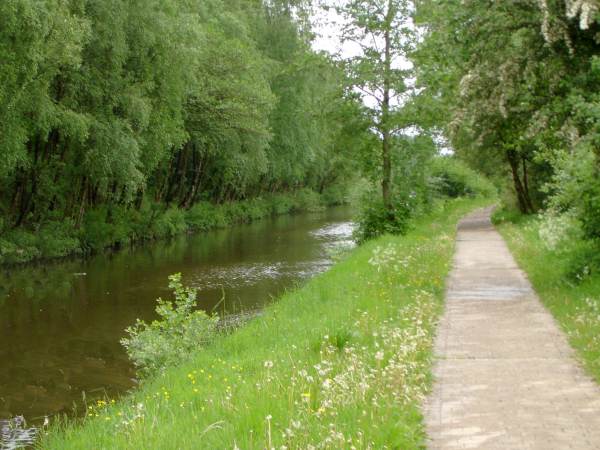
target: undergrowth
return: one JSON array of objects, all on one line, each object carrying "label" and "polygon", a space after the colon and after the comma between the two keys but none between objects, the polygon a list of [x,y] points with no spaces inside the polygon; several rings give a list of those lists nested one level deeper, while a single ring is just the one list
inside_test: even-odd
[{"label": "undergrowth", "polygon": [[248,200],[216,204],[204,201],[196,204],[187,210],[171,206],[153,203],[146,198],[139,209],[116,206],[110,207],[104,206],[93,209],[85,213],[80,224],[59,217],[37,225],[33,228],[22,228],[10,229],[0,221],[0,265],[26,263],[34,260],[58,258],[70,255],[90,254],[111,248],[117,249],[139,242],[169,238],[187,232],[205,231],[222,228],[237,224],[248,223],[268,217],[291,213],[319,211],[328,206],[345,202],[343,195],[332,195],[328,190],[322,195],[307,189],[284,194],[271,194]]}]

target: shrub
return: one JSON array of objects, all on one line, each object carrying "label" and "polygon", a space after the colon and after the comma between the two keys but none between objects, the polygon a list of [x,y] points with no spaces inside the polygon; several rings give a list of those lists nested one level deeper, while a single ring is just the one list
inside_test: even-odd
[{"label": "shrub", "polygon": [[175,207],[171,207],[162,213],[155,221],[152,226],[152,231],[153,237],[158,238],[172,237],[187,231],[186,216],[184,211]]},{"label": "shrub", "polygon": [[106,218],[107,215],[106,208],[99,208],[87,212],[84,217],[82,231],[82,246],[87,251],[96,251],[101,250],[112,245],[113,241],[113,228],[111,224],[107,223]]},{"label": "shrub", "polygon": [[390,234],[401,235],[406,233],[409,229],[409,223],[411,216],[411,209],[407,201],[394,201],[392,210],[388,210],[381,200],[375,201],[367,202],[358,220],[358,226],[355,232],[355,239],[360,243],[384,234]]},{"label": "shrub", "polygon": [[217,228],[222,228],[227,226],[228,222],[222,208],[215,205],[209,202],[204,201],[194,205],[186,214],[186,221],[191,229],[197,231],[206,231]]},{"label": "shrub", "polygon": [[128,337],[122,339],[121,343],[125,347],[130,358],[142,376],[149,376],[161,371],[167,367],[185,360],[196,350],[211,341],[216,333],[217,317],[209,316],[206,312],[194,309],[196,305],[196,289],[184,287],[181,281],[181,273],[169,276],[169,287],[174,293],[174,301],[158,299],[156,311],[160,319],[149,323],[138,319],[135,325],[126,329]]},{"label": "shrub", "polygon": [[491,197],[498,193],[492,183],[477,172],[470,168],[463,162],[453,157],[441,157],[433,160],[431,175],[432,177],[431,182],[437,195],[445,197],[456,198],[466,196],[473,196]]},{"label": "shrub", "polygon": [[66,220],[62,222],[50,222],[41,227],[37,234],[38,247],[43,257],[50,258],[63,257],[72,254],[77,254],[82,252],[80,242],[78,238],[75,234],[75,223],[71,220]]},{"label": "shrub", "polygon": [[318,193],[310,189],[301,189],[295,193],[294,198],[294,210],[299,211],[303,211],[314,212],[321,211],[325,208],[321,202],[321,199]]},{"label": "shrub", "polygon": [[582,225],[582,229],[586,238],[594,240],[600,240],[600,181],[597,176],[581,191],[581,212],[579,215]]},{"label": "shrub", "polygon": [[340,183],[336,183],[336,184],[329,186],[323,190],[322,196],[322,200],[325,205],[329,206],[333,206],[342,205],[348,203],[348,187]]},{"label": "shrub", "polygon": [[271,210],[273,215],[281,215],[286,214],[292,211],[294,207],[294,205],[289,195],[281,194],[274,194],[271,199]]},{"label": "shrub", "polygon": [[519,211],[517,207],[513,205],[507,205],[502,201],[501,205],[494,210],[491,216],[492,223],[496,225],[507,222],[512,223],[517,223],[522,220],[523,214]]},{"label": "shrub", "polygon": [[4,236],[6,237],[0,240],[0,262],[10,264],[14,264],[27,262],[42,256],[37,244],[38,244],[35,234],[31,232],[23,230],[14,230]]},{"label": "shrub", "polygon": [[573,243],[566,257],[567,262],[566,278],[577,283],[585,280],[594,275],[600,274],[600,242],[585,240]]}]

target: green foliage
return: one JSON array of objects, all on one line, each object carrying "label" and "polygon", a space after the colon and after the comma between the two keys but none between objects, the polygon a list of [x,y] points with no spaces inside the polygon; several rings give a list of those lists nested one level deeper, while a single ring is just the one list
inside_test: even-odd
[{"label": "green foliage", "polygon": [[405,234],[409,229],[413,211],[408,201],[398,201],[396,197],[391,209],[385,205],[380,201],[374,200],[371,194],[370,201],[366,202],[358,220],[358,226],[355,232],[355,238],[360,243],[375,238],[384,234],[401,235]]},{"label": "green foliage", "polygon": [[56,258],[81,253],[82,251],[79,238],[73,232],[73,223],[68,222],[50,222],[40,227],[36,234],[38,244],[37,247],[44,258]]},{"label": "green foliage", "polygon": [[[130,395],[82,420],[53,426],[49,433],[42,436],[40,448],[65,450],[93,447],[116,449],[145,448],[161,449],[222,448],[310,448],[331,439],[329,448],[364,447],[363,443],[371,443],[373,448],[415,449],[424,446],[425,440],[420,403],[431,382],[432,347],[436,321],[443,309],[444,282],[450,266],[457,219],[469,210],[485,204],[482,199],[450,201],[446,209],[421,220],[412,232],[403,237],[386,236],[357,248],[336,267],[297,290],[289,292],[266,309],[262,315],[231,334],[221,335],[182,364],[169,367],[158,376],[147,380]],[[395,257],[386,265],[375,264],[374,255],[389,249],[394,251]],[[343,439],[332,438],[332,429],[343,435]],[[189,430],[208,430],[204,435]]]},{"label": "green foliage", "polygon": [[[576,2],[538,2],[498,3],[425,0],[419,3],[416,18],[426,29],[426,34],[414,56],[421,93],[418,104],[422,115],[430,118],[431,126],[443,130],[456,154],[472,166],[493,177],[499,186],[511,186],[502,194],[505,205],[516,205],[523,214],[545,210],[541,227],[550,241],[567,234],[574,223],[579,231],[578,239],[590,240],[583,247],[596,248],[600,235],[600,152],[600,65],[598,55],[597,30],[600,18],[597,1]],[[593,250],[582,250],[573,261],[573,274],[596,264]]]},{"label": "green foliage", "polygon": [[172,237],[185,232],[188,228],[186,221],[186,213],[180,209],[172,207],[159,214],[156,220],[152,223],[151,234],[153,238],[161,238]]},{"label": "green foliage", "polygon": [[[0,7],[0,149],[0,212],[3,218],[3,261],[26,261],[34,258],[127,245],[131,241],[172,236],[188,228],[207,229],[230,223],[247,222],[270,215],[267,196],[303,190],[293,206],[279,205],[277,213],[313,208],[310,191],[322,192],[357,175],[352,161],[354,144],[364,137],[355,126],[361,113],[359,100],[344,93],[344,71],[329,58],[311,50],[309,25],[296,2],[264,2],[255,0],[186,2],[178,0],[6,0]],[[34,233],[55,222],[64,224],[55,241],[42,250],[11,229]],[[208,203],[225,205],[212,220],[203,216]],[[191,210],[199,202],[207,202],[189,215],[178,210]]]},{"label": "green foliage", "polygon": [[36,231],[18,230],[11,230],[4,233],[0,239],[0,264],[14,264],[25,263],[40,258],[55,258],[69,255],[82,253],[79,237],[72,228],[72,223],[66,222],[48,222],[40,226]]},{"label": "green foliage", "polygon": [[29,232],[20,230],[15,230],[0,237],[0,262],[12,264],[26,262],[41,257],[41,253],[37,246],[35,235]]},{"label": "green foliage", "polygon": [[86,253],[98,251],[108,248],[126,245],[134,238],[132,223],[127,210],[119,207],[110,208],[103,206],[88,211],[85,215],[81,232],[81,245]]},{"label": "green foliage", "polygon": [[280,215],[285,214],[293,210],[294,206],[294,202],[292,198],[288,195],[282,194],[277,194],[272,197],[272,210],[274,215]]},{"label": "green foliage", "polygon": [[511,223],[516,224],[523,220],[523,215],[517,208],[513,207],[509,207],[503,203],[501,203],[500,206],[496,207],[491,216],[491,220],[494,225],[499,225],[505,223]]},{"label": "green foliage", "polygon": [[199,202],[186,212],[186,221],[192,230],[197,231],[207,231],[213,229],[222,228],[228,226],[228,220],[222,208],[209,202]]},{"label": "green foliage", "polygon": [[[592,29],[598,17],[592,13],[584,17],[584,22],[576,23],[571,15],[565,14],[564,2],[523,2],[509,4],[449,0],[419,2],[418,21],[427,27],[427,34],[415,56],[420,83],[424,87],[422,107],[430,116],[437,109],[435,124],[445,131],[457,153],[485,173],[511,182],[513,194],[521,211],[527,213],[535,212],[563,188],[554,183],[549,190],[547,184],[579,159],[584,147],[597,148],[599,115],[597,109],[600,78],[595,66],[597,47]],[[586,10],[592,12],[598,9],[586,0]],[[561,176],[561,183],[571,184],[567,177]],[[484,34],[494,39],[480,39]]]},{"label": "green foliage", "polygon": [[169,277],[169,288],[173,291],[174,301],[157,299],[156,313],[160,318],[149,323],[138,319],[136,324],[126,329],[128,337],[122,339],[121,343],[126,349],[129,356],[142,376],[155,375],[160,372],[175,364],[180,364],[188,359],[201,347],[208,344],[215,337],[218,318],[207,315],[204,311],[196,310],[196,290],[184,287],[181,281],[181,274],[174,274]]},{"label": "green foliage", "polygon": [[437,195],[452,198],[456,198],[466,196],[473,196],[492,197],[496,194],[496,190],[491,182],[481,175],[456,158],[444,157],[440,157],[433,160],[431,170],[432,182]]},{"label": "green foliage", "polygon": [[308,189],[303,189],[296,192],[294,196],[294,210],[301,211],[305,211],[314,212],[323,210],[324,208],[321,197],[318,193]]},{"label": "green foliage", "polygon": [[[374,0],[360,0],[344,3],[336,8],[345,23],[342,29],[342,40],[360,46],[360,51],[345,61],[349,86],[359,92],[366,105],[373,105],[368,108],[369,122],[379,145],[370,147],[371,153],[370,158],[379,160],[380,170],[376,171],[376,179],[381,180],[382,201],[385,208],[389,210],[387,214],[373,214],[374,222],[387,218],[392,221],[389,227],[397,229],[399,222],[391,194],[395,191],[393,168],[398,165],[392,154],[392,149],[399,139],[394,136],[403,136],[402,130],[412,124],[406,115],[407,108],[403,107],[404,101],[400,100],[408,89],[407,79],[411,76],[411,70],[399,67],[397,61],[405,57],[414,49],[415,33],[410,19],[412,6],[408,0],[391,0],[382,3]],[[401,169],[407,170],[406,166],[400,165]],[[407,155],[402,153],[401,158],[405,159]]]}]

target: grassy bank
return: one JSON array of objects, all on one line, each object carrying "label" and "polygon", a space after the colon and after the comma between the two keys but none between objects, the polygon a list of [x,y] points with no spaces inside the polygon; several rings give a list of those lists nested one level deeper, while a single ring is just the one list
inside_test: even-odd
[{"label": "grassy bank", "polygon": [[287,294],[267,309],[264,315],[231,335],[221,337],[183,364],[144,384],[132,395],[113,404],[110,400],[90,407],[86,419],[53,427],[40,443],[41,449],[102,448],[109,449],[238,448],[242,449],[289,448],[418,448],[423,444],[424,434],[418,406],[430,383],[431,347],[435,322],[441,311],[445,276],[449,268],[456,222],[467,211],[484,204],[485,200],[456,200],[439,207],[434,214],[422,219],[406,237],[386,236],[358,248],[332,269],[300,289]]},{"label": "grassy bank", "polygon": [[499,230],[506,239],[521,268],[525,271],[542,301],[554,316],[568,336],[571,344],[590,375],[600,382],[600,274],[589,276],[580,281],[571,277],[573,261],[580,249],[581,243],[575,242],[565,242],[556,250],[550,250],[540,236],[540,219],[532,217],[526,218],[512,215],[511,221],[504,221],[499,224]]},{"label": "grassy bank", "polygon": [[82,218],[81,223],[77,224],[70,220],[55,220],[39,224],[32,228],[3,229],[0,218],[0,264],[19,264],[41,259],[50,259],[73,255],[85,255],[111,248],[118,249],[135,243],[172,237],[187,232],[206,231],[254,221],[268,217],[291,213],[318,210],[344,201],[343,193],[329,192],[323,195],[307,189],[283,194],[270,194],[248,200],[215,204],[207,202],[199,202],[189,209],[170,207],[145,200],[139,209],[115,206],[110,208],[102,207],[88,211]]}]

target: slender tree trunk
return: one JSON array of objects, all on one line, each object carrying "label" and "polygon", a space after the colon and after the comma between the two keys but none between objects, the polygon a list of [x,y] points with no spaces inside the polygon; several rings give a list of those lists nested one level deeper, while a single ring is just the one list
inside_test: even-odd
[{"label": "slender tree trunk", "polygon": [[[391,45],[390,30],[388,25],[385,32],[385,36],[384,83],[381,122],[382,144],[382,193],[384,206],[388,211],[392,211],[392,204],[391,183],[392,175],[391,152],[391,137],[389,119],[390,110],[391,76]],[[394,14],[391,0],[388,2],[388,13],[390,25]]]},{"label": "slender tree trunk", "polygon": [[532,213],[533,212],[535,211],[530,195],[529,184],[529,180],[527,168],[527,161],[525,157],[522,157],[523,171],[523,179],[525,199],[526,202]]},{"label": "slender tree trunk", "polygon": [[506,152],[507,159],[511,168],[512,178],[513,176],[513,182],[517,196],[520,211],[525,214],[533,213],[533,210],[529,206],[525,189],[521,181],[519,173],[519,161],[517,155],[514,151],[510,150]]},{"label": "slender tree trunk", "polygon": [[82,223],[85,212],[85,207],[88,196],[89,188],[89,184],[87,178],[88,177],[84,177],[82,183],[82,187],[81,200],[78,215],[76,221],[76,227],[79,227]]},{"label": "slender tree trunk", "polygon": [[191,188],[188,193],[187,197],[183,203],[183,207],[187,209],[191,207],[195,202],[200,185],[203,171],[204,167],[204,155],[198,157],[196,149],[194,149],[194,177],[192,183]]}]

